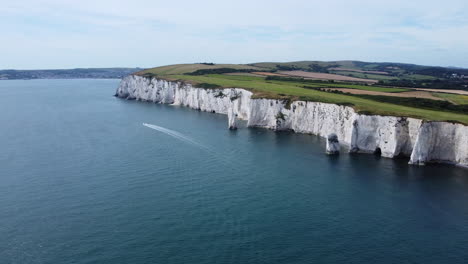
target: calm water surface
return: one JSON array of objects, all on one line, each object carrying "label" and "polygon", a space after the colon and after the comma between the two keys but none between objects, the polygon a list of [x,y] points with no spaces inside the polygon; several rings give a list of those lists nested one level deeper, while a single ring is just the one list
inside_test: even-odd
[{"label": "calm water surface", "polygon": [[[31,80],[26,81],[0,81],[0,263],[243,263],[466,263],[468,258],[468,170],[447,166],[411,167],[403,160],[380,159],[371,155],[341,155],[335,158],[324,155],[324,140],[314,136],[274,132],[262,129],[242,129],[228,132],[226,116],[200,112],[184,108],[122,100],[112,97],[118,80]],[[141,123],[149,123],[181,134],[172,134],[145,127]]]}]

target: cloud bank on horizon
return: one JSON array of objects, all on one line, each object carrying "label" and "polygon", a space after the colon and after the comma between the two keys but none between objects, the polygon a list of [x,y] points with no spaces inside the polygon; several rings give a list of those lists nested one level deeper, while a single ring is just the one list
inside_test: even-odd
[{"label": "cloud bank on horizon", "polygon": [[431,65],[468,67],[468,0],[422,1],[330,0],[326,1],[296,0],[285,1],[269,0],[246,1],[182,0],[178,1],[142,0],[127,1],[93,0],[70,1],[66,0],[25,0],[3,4],[0,8],[0,29],[2,33],[0,69],[14,69],[135,66],[144,67],[191,62],[242,63],[269,61],[322,60],[352,60],[401,62]]}]

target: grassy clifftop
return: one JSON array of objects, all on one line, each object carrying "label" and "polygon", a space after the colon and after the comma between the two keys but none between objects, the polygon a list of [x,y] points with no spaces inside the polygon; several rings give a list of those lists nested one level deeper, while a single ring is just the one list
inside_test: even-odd
[{"label": "grassy clifftop", "polygon": [[[399,93],[403,94],[414,90],[391,87],[384,87],[377,85],[318,80],[308,80],[301,78],[286,78],[281,74],[277,75],[271,65],[261,63],[248,65],[228,64],[183,64],[159,67],[146,70],[135,73],[137,75],[149,77],[157,77],[169,80],[189,82],[196,86],[206,88],[242,88],[252,91],[255,97],[278,99],[289,101],[300,100],[350,105],[357,111],[363,113],[412,117],[437,121],[452,121],[468,125],[468,112],[465,111],[468,100],[465,95],[445,95],[434,97],[436,101],[423,98],[412,98],[407,96],[403,100],[394,96]],[[340,91],[341,88],[345,91],[356,90],[379,94],[378,98],[373,94],[359,95]]]},{"label": "grassy clifftop", "polygon": [[166,75],[185,74],[192,73],[199,70],[208,70],[221,69],[226,68],[224,69],[243,70],[250,70],[254,71],[255,70],[260,71],[267,70],[266,68],[254,66],[237,64],[222,64],[202,63],[197,64],[180,64],[165,66],[158,67],[145,70],[136,73],[137,75],[152,74],[160,76],[162,75]]}]

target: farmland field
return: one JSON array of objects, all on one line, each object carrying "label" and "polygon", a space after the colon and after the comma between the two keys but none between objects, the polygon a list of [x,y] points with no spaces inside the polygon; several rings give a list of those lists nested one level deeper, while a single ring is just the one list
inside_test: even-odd
[{"label": "farmland field", "polygon": [[440,92],[453,94],[464,95],[468,96],[468,91],[456,90],[451,90],[443,89],[445,90],[434,89],[430,89],[416,88],[416,90],[426,91],[433,92]]},{"label": "farmland field", "polygon": [[450,101],[455,104],[464,105],[468,105],[468,95],[455,94],[441,93],[433,93],[434,96],[440,98]]},{"label": "farmland field", "polygon": [[281,74],[298,77],[307,78],[326,80],[347,81],[354,82],[373,83],[377,83],[377,80],[367,79],[357,78],[340,75],[324,73],[307,72],[303,71],[280,71],[279,73]]},{"label": "farmland field", "polygon": [[[391,96],[399,97],[414,98],[424,98],[434,100],[447,100],[443,97],[440,97],[436,96],[431,93],[422,91],[410,91],[406,92],[392,93]],[[352,94],[361,94],[376,95],[389,96],[389,93],[376,90],[363,90],[359,89],[339,88],[325,88],[330,91],[334,90]]]},{"label": "farmland field", "polygon": [[356,72],[370,74],[375,74],[388,75],[388,72],[380,71],[368,71],[353,69],[341,67],[337,67],[339,68],[329,68],[329,70],[336,71],[341,71]]},{"label": "farmland field", "polygon": [[[450,97],[445,94],[439,95],[424,91],[419,91],[409,88],[386,87],[362,84],[313,80],[276,76],[256,76],[251,72],[262,72],[269,69],[248,65],[232,65],[228,64],[216,65],[188,65],[167,66],[141,71],[136,74],[148,77],[156,76],[167,80],[187,82],[199,87],[206,88],[243,88],[253,92],[255,98],[266,98],[290,101],[300,100],[339,104],[352,106],[357,111],[371,114],[413,117],[427,120],[444,121],[451,121],[468,124],[468,115],[461,110],[446,111],[437,104],[431,109],[431,102],[446,102],[457,104],[467,99],[463,97]],[[199,70],[221,69],[219,68],[232,68],[234,73],[220,74],[208,74],[192,75]],[[328,91],[326,90],[347,89],[342,91],[357,93],[356,95],[348,94],[342,94]],[[390,103],[371,96],[395,97]],[[417,107],[418,101],[413,103],[412,99],[426,100],[423,108]],[[398,97],[405,98],[405,103],[401,105],[397,99]],[[249,70],[247,72],[235,73],[240,70]],[[283,74],[283,70],[278,73]]]},{"label": "farmland field", "polygon": [[337,82],[335,83],[321,83],[317,84],[316,83],[317,87],[332,88],[344,88],[361,90],[370,91],[380,92],[391,93],[407,92],[411,90],[406,88],[390,87],[374,86],[368,85],[350,84]]},{"label": "farmland field", "polygon": [[394,80],[398,79],[398,77],[386,75],[382,75],[365,73],[360,72],[342,71],[332,71],[332,73],[336,74],[341,75],[359,78],[368,78],[376,80]]}]

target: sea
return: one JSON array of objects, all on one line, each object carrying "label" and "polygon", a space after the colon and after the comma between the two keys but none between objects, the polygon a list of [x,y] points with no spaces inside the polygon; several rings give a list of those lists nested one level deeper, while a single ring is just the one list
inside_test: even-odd
[{"label": "sea", "polygon": [[113,97],[120,80],[77,79],[73,80],[0,80],[0,263],[80,263],[88,263],[235,264],[279,263],[468,263],[468,170],[448,165],[409,166],[406,159],[388,159],[368,154],[348,154],[345,148],[339,156],[325,156],[325,140],[316,136],[241,126],[237,131],[228,131],[227,116],[180,107],[125,100]]}]

